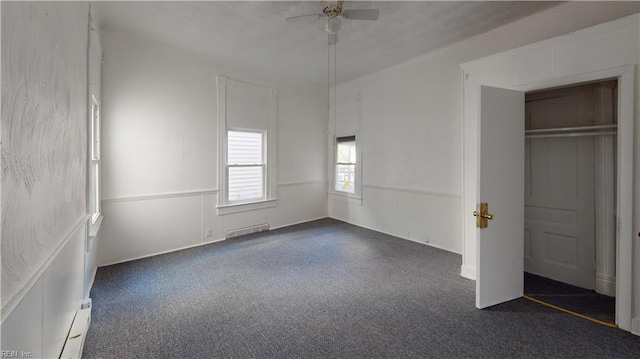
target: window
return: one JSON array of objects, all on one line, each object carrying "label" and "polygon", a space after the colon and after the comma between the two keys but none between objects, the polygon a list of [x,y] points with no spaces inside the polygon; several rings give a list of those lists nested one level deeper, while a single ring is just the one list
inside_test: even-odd
[{"label": "window", "polygon": [[245,212],[277,206],[277,161],[276,153],[277,123],[277,103],[278,93],[276,89],[234,80],[220,75],[217,79],[217,105],[218,167],[218,194],[217,214],[222,215]]},{"label": "window", "polygon": [[355,136],[350,136],[346,137],[336,137],[335,164],[335,191],[345,192],[353,194],[355,193],[356,185],[355,181],[356,177],[356,141]]},{"label": "window", "polygon": [[227,203],[235,203],[251,201],[256,201],[265,199],[265,175],[266,171],[265,150],[265,135],[264,131],[239,131],[229,130],[227,133],[227,161],[226,165],[227,175]]},{"label": "window", "polygon": [[101,176],[100,131],[100,113],[99,104],[95,96],[92,95],[91,107],[90,130],[90,144],[89,153],[90,157],[89,166],[89,209],[91,221],[91,235],[94,236],[97,232],[101,216]]}]

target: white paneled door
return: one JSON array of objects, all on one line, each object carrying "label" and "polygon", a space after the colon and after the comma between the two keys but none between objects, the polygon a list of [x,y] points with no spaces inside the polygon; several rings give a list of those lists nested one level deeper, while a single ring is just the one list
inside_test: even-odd
[{"label": "white paneled door", "polygon": [[478,203],[488,203],[488,213],[493,214],[493,219],[488,221],[488,228],[478,228],[477,245],[476,307],[481,309],[521,297],[523,295],[524,207],[524,92],[480,86],[480,108],[478,150]]},{"label": "white paneled door", "polygon": [[527,272],[588,289],[593,289],[595,284],[594,233],[594,192],[593,137],[580,137],[578,138],[535,138],[527,140],[527,173],[530,177],[526,190],[525,259],[525,268]]}]

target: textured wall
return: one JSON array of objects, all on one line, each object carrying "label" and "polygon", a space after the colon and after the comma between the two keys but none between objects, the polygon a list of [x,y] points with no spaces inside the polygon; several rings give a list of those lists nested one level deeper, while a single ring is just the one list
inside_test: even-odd
[{"label": "textured wall", "polygon": [[16,294],[26,288],[86,213],[86,97],[87,3],[2,2],[2,64],[1,114],[2,142],[2,235],[1,240],[2,262],[2,309],[4,318],[7,303],[12,302]]}]

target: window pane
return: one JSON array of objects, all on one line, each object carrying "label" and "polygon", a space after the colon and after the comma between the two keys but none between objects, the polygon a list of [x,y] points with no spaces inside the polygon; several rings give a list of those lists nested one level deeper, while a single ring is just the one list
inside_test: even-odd
[{"label": "window pane", "polygon": [[100,190],[99,186],[100,184],[99,180],[100,176],[99,169],[99,162],[92,162],[90,166],[91,170],[90,193],[91,191],[90,200],[90,209],[92,218],[92,222],[95,221],[96,214],[100,212]]},{"label": "window pane", "polygon": [[263,164],[263,134],[259,132],[250,132],[228,131],[227,146],[227,164],[232,165]]},{"label": "window pane", "polygon": [[342,163],[356,163],[356,145],[355,140],[351,142],[343,142],[337,143],[337,162]]},{"label": "window pane", "polygon": [[342,165],[338,164],[340,165],[336,165],[336,173],[335,190],[344,192],[355,193],[355,165]]},{"label": "window pane", "polygon": [[248,167],[228,167],[228,198],[229,202],[240,201],[263,198],[263,166],[250,166]]},{"label": "window pane", "polygon": [[98,107],[95,103],[92,106],[91,136],[91,159],[99,159],[99,118]]}]

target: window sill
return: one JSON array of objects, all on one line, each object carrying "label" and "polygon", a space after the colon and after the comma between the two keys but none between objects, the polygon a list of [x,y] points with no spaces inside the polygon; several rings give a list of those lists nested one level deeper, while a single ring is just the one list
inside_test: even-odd
[{"label": "window sill", "polygon": [[329,195],[329,199],[332,200],[358,205],[362,205],[363,201],[362,197],[357,196],[353,194],[345,193],[334,192],[330,192]]},{"label": "window sill", "polygon": [[89,237],[92,238],[96,237],[100,229],[102,221],[104,217],[100,212],[95,219],[94,221],[93,218],[91,224],[90,222],[89,231]]},{"label": "window sill", "polygon": [[277,205],[277,199],[276,198],[272,199],[264,200],[253,202],[248,202],[235,204],[219,205],[217,208],[217,215],[223,215],[242,212],[255,210],[267,208],[276,207]]}]

